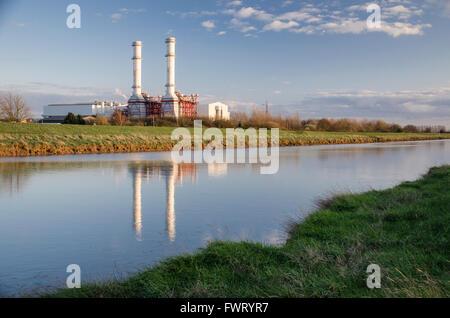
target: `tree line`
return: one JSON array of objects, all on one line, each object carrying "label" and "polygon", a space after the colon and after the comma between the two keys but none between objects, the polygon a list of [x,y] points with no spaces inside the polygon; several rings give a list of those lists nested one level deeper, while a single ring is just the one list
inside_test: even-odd
[{"label": "tree line", "polygon": [[[192,127],[194,119],[201,119],[205,127],[230,128],[277,128],[285,130],[314,131],[345,132],[402,132],[411,133],[426,132],[441,133],[446,132],[446,126],[426,126],[406,125],[402,126],[395,123],[388,123],[382,120],[360,120],[347,118],[337,119],[327,118],[302,120],[298,111],[295,115],[274,115],[255,109],[250,113],[237,111],[232,113],[230,120],[212,119],[207,117],[189,118],[180,118],[166,117],[162,118],[154,117],[150,117],[145,119],[131,120],[124,115],[120,110],[116,110],[110,118],[102,116],[91,117],[83,117],[78,114],[69,113],[64,120],[63,124],[90,125],[142,126],[173,126]],[[29,107],[21,96],[8,93],[0,98],[0,120],[10,122],[25,122],[31,119],[31,112]]]}]

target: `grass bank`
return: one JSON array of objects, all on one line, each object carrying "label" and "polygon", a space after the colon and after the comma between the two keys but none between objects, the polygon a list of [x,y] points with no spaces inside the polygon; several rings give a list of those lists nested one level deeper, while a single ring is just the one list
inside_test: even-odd
[{"label": "grass bank", "polygon": [[[13,157],[59,155],[81,154],[118,153],[138,152],[167,151],[171,150],[174,144],[170,137],[174,127],[146,127],[136,126],[132,127],[106,126],[54,125],[0,123],[0,157]],[[404,141],[446,139],[450,138],[450,134],[418,133],[342,133],[295,131],[280,131],[280,146],[292,146],[338,144],[367,143],[395,141]]]},{"label": "grass bank", "polygon": [[[215,242],[194,254],[170,258],[126,280],[86,285],[82,289],[62,290],[47,296],[54,297],[360,297],[450,297],[449,237],[450,221],[450,165],[431,169],[427,175],[415,182],[406,182],[392,189],[358,194],[342,195],[320,202],[320,210],[312,214],[303,223],[296,223],[291,226],[289,239],[285,245],[278,247],[248,242]],[[369,290],[366,286],[366,269],[369,264],[378,264],[381,268],[381,289]]]}]

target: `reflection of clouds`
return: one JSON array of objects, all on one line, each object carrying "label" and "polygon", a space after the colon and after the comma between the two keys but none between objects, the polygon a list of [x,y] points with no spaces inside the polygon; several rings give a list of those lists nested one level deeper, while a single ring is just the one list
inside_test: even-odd
[{"label": "reflection of clouds", "polygon": [[[17,158],[18,161],[0,161],[0,195],[6,193],[12,194],[21,192],[28,181],[32,177],[44,173],[64,171],[93,169],[112,168],[119,172],[122,167],[124,162],[114,161],[33,161],[20,161],[22,158]],[[33,158],[31,159],[35,160],[38,158]]]}]

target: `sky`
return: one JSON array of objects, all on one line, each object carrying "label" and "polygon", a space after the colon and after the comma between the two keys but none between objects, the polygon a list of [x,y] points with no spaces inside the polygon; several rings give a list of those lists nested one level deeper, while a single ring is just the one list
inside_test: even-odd
[{"label": "sky", "polygon": [[[45,104],[51,103],[111,100],[126,102],[131,93],[132,79],[132,41],[143,41],[143,91],[153,95],[164,95],[166,79],[165,37],[176,36],[176,89],[186,94],[199,93],[202,103],[219,101],[229,104],[232,110],[250,111],[268,101],[272,113],[299,113],[302,118],[334,118],[383,119],[389,122],[450,126],[450,0],[381,0],[372,2],[340,0],[309,1],[295,0],[169,0],[162,1],[69,0],[0,0],[0,94],[11,91],[23,95],[37,117]],[[67,6],[73,3],[79,5],[81,12],[81,28],[67,28]],[[367,7],[374,2],[381,8],[381,28],[370,28],[367,21],[372,12],[367,12]]]}]

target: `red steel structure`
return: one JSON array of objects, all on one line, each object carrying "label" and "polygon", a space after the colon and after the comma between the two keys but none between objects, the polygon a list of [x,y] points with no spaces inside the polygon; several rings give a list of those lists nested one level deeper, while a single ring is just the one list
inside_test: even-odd
[{"label": "red steel structure", "polygon": [[[193,118],[197,116],[199,100],[198,102],[198,95],[184,95],[179,92],[176,92],[179,101],[178,104],[178,117],[184,117]],[[163,117],[162,106],[162,96],[150,96],[145,93],[141,93],[145,101],[145,114],[140,114],[139,118],[158,117]],[[124,115],[130,117],[131,113],[128,106],[124,112],[123,110]]]}]

